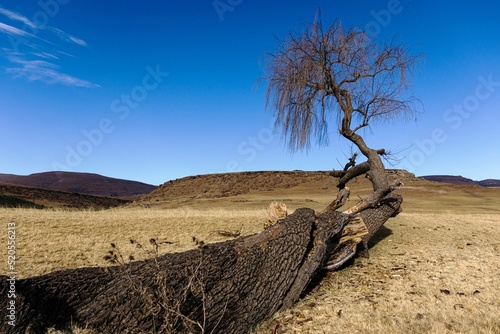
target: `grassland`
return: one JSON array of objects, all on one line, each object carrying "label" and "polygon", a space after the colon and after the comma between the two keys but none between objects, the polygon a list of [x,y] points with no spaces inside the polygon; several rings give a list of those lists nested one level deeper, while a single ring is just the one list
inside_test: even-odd
[{"label": "grassland", "polygon": [[[103,266],[108,264],[102,259],[109,249],[111,243],[115,243],[125,256],[132,255],[138,260],[149,256],[131,244],[131,238],[144,245],[149,245],[149,239],[154,238],[160,242],[170,242],[161,244],[160,253],[184,251],[196,247],[192,236],[207,243],[226,240],[217,233],[218,230],[239,231],[244,235],[256,233],[262,230],[262,225],[266,212],[265,208],[258,210],[240,210],[218,209],[199,210],[191,209],[152,209],[134,208],[132,209],[113,209],[101,211],[91,210],[47,210],[25,209],[0,209],[0,216],[4,222],[15,221],[17,229],[17,263],[19,278],[43,274],[62,269],[90,266]],[[6,245],[6,232],[0,242]]]},{"label": "grassland", "polygon": [[[418,180],[409,180],[399,192],[405,197],[403,213],[388,222],[373,241],[369,259],[357,259],[338,272],[326,273],[311,288],[307,295],[291,309],[276,314],[255,329],[254,334],[283,333],[500,333],[500,189],[444,185]],[[210,243],[228,239],[217,234],[217,230],[240,231],[243,236],[262,231],[267,205],[271,200],[283,200],[292,212],[296,207],[307,206],[317,210],[323,209],[332,198],[335,183],[326,184],[318,179],[296,185],[289,188],[263,192],[254,191],[231,197],[194,199],[175,205],[171,202],[153,206],[148,209],[137,206],[100,211],[74,210],[0,209],[0,220],[4,226],[11,221],[16,222],[18,253],[17,269],[20,277],[28,277],[68,268],[109,265],[102,258],[115,242],[125,256],[132,255],[138,259],[149,256],[134,247],[128,240],[133,239],[147,245],[150,238],[172,243],[161,245],[160,252],[179,252],[195,247],[192,236]],[[361,179],[352,183],[353,197],[347,205],[353,205],[357,196],[370,192],[368,181]],[[6,245],[7,232],[0,234],[0,243]],[[79,329],[73,333],[90,333]]]}]

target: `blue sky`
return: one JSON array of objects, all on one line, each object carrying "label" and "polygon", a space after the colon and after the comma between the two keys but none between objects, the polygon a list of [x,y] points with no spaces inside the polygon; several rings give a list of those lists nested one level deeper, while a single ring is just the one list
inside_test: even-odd
[{"label": "blue sky", "polygon": [[393,168],[406,168],[418,175],[437,174],[461,175],[475,179],[500,178],[499,132],[500,92],[500,23],[498,16],[500,4],[492,1],[412,1],[408,0],[370,1],[262,1],[258,0],[158,1],[125,1],[55,0],[25,1],[3,0],[0,7],[0,173],[27,174],[52,170],[87,172],[156,184],[189,175],[235,171],[270,170],[326,170],[341,167],[351,153],[352,147],[337,135],[334,119],[330,125],[330,145],[290,155],[279,133],[273,131],[273,112],[265,109],[265,83],[258,80],[264,76],[266,53],[272,53],[289,32],[298,31],[314,20],[316,9],[320,6],[324,25],[339,17],[344,25],[361,27],[369,32],[370,37],[387,41],[395,37],[416,53],[424,52],[425,58],[415,73],[413,92],[423,103],[425,111],[415,120],[397,124],[376,124],[364,134],[370,146],[398,152],[399,163]]}]

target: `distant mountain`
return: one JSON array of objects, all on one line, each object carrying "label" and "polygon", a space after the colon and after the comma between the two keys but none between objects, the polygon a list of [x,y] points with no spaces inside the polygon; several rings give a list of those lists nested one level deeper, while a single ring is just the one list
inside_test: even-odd
[{"label": "distant mountain", "polygon": [[63,172],[45,172],[43,173],[37,173],[25,176],[21,175],[5,174],[0,174],[0,182],[18,185],[21,185],[43,189],[61,191],[65,192],[91,195],[113,197],[130,197],[147,194],[157,188],[156,186],[139,182],[106,177],[101,175],[89,173]]},{"label": "distant mountain", "polygon": [[471,179],[460,176],[442,175],[430,175],[426,176],[420,176],[420,178],[430,181],[441,182],[453,184],[468,185],[476,185],[476,182]]},{"label": "distant mountain", "polygon": [[478,181],[476,182],[480,185],[486,187],[500,187],[500,180],[494,179],[485,179],[487,180]]},{"label": "distant mountain", "polygon": [[460,185],[477,185],[487,187],[500,187],[500,180],[493,179],[489,179],[480,181],[475,181],[471,179],[460,176],[442,175],[429,175],[427,176],[420,176],[420,178],[430,181],[441,182]]}]

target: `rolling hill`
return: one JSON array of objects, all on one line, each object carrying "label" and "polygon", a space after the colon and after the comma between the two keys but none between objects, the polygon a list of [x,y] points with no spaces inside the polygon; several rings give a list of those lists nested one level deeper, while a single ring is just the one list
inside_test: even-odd
[{"label": "rolling hill", "polygon": [[[245,172],[221,174],[210,174],[186,177],[166,182],[150,193],[139,197],[127,206],[145,206],[153,208],[194,208],[198,209],[225,208],[254,209],[267,207],[271,201],[282,201],[292,210],[301,207],[309,207],[315,210],[323,210],[337,195],[337,179],[330,176],[328,171],[262,171],[260,172]],[[491,187],[482,187],[476,184],[457,184],[433,182],[418,177],[404,170],[387,170],[390,179],[402,181],[404,185],[396,191],[405,197],[403,208],[416,212],[440,212],[455,207],[457,211],[472,212],[498,211],[500,203],[500,188]],[[351,189],[351,196],[346,206],[350,206],[373,191],[370,181],[362,175],[350,181],[348,185]]]},{"label": "rolling hill", "polygon": [[478,184],[485,187],[500,187],[500,180],[494,179],[487,179],[485,180],[477,181]]},{"label": "rolling hill", "polygon": [[478,181],[475,181],[471,179],[460,176],[442,175],[430,175],[426,176],[420,176],[420,178],[431,181],[462,185],[477,185],[485,187],[500,187],[500,180],[494,179],[490,179]]},{"label": "rolling hill", "polygon": [[113,197],[132,197],[149,193],[154,190],[156,186],[134,181],[118,179],[90,173],[62,172],[46,172],[27,175],[0,174],[0,182],[49,190],[53,190],[65,192],[91,195]]},{"label": "rolling hill", "polygon": [[0,207],[12,207],[35,208],[81,208],[104,209],[120,206],[130,202],[127,200],[107,197],[97,196],[43,189],[24,186],[0,183]]}]

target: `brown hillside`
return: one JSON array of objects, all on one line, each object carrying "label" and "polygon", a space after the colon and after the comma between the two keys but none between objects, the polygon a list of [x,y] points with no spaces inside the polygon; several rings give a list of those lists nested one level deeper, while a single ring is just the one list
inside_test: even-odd
[{"label": "brown hillside", "polygon": [[266,192],[278,189],[287,189],[305,183],[324,180],[328,172],[274,171],[266,172],[244,172],[221,174],[212,174],[191,176],[167,182],[162,185],[151,193],[141,197],[141,201],[153,201],[157,199],[168,200],[183,198],[195,199],[228,197],[246,194],[252,191],[261,191]]},{"label": "brown hillside", "polygon": [[487,180],[478,181],[477,183],[482,186],[487,187],[500,187],[500,180],[496,179],[485,179]]},{"label": "brown hillside", "polygon": [[476,185],[486,187],[500,187],[500,180],[496,179],[488,179],[479,181],[475,181],[471,179],[460,176],[442,175],[429,175],[427,176],[420,176],[420,178],[430,181],[447,183],[461,185]]},{"label": "brown hillside", "polygon": [[[335,197],[338,191],[336,187],[337,179],[330,176],[328,171],[265,171],[263,172],[247,172],[191,176],[167,182],[149,194],[140,197],[129,205],[134,206],[148,206],[158,208],[184,208],[188,207],[204,209],[217,207],[246,209],[266,208],[272,200],[284,202],[291,211],[300,207],[309,207],[315,210],[323,210]],[[451,208],[457,211],[471,212],[500,211],[500,188],[487,188],[476,185],[458,185],[428,181],[417,177],[412,174],[402,170],[388,170],[389,178],[402,181],[404,185],[396,191],[404,197],[403,208],[415,212],[447,211]],[[347,184],[351,189],[351,196],[345,206],[354,205],[359,196],[365,196],[372,192],[372,187],[370,181],[361,175]]]},{"label": "brown hillside", "polygon": [[[326,196],[330,197],[337,192],[336,179],[329,175],[329,171],[264,171],[260,172],[243,172],[220,174],[210,174],[186,177],[164,183],[151,193],[138,198],[134,203],[141,205],[147,204],[163,207],[173,207],[189,205],[202,206],[224,201],[253,204],[267,203],[268,199],[296,201],[305,203],[316,202],[312,198],[316,196]],[[402,180],[416,179],[414,175],[405,171],[395,170],[389,170],[390,177]],[[367,192],[372,188],[369,182],[362,176],[351,182]]]},{"label": "brown hillside", "polygon": [[35,188],[10,184],[0,183],[0,207],[41,207],[58,208],[62,207],[67,208],[84,208],[103,209],[120,206],[129,202],[122,199],[63,192],[58,191]]},{"label": "brown hillside", "polygon": [[444,175],[429,175],[427,176],[420,176],[420,178],[430,181],[447,183],[461,185],[477,185],[477,183],[471,179],[460,176]]},{"label": "brown hillside", "polygon": [[113,197],[130,197],[149,193],[157,187],[155,186],[139,182],[106,177],[101,175],[88,173],[62,172],[46,172],[44,173],[38,173],[25,176],[8,174],[0,174],[0,182],[27,186],[44,189],[83,194]]}]

